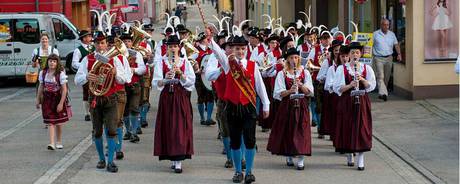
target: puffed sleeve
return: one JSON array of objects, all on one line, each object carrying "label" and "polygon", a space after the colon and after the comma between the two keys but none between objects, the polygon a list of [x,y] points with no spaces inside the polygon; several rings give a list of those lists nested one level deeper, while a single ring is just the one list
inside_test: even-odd
[{"label": "puffed sleeve", "polygon": [[337,69],[333,81],[333,89],[335,93],[339,96],[343,95],[342,94],[340,91],[341,88],[346,85],[345,82],[344,69],[345,69],[343,65],[340,65]]},{"label": "puffed sleeve", "polygon": [[184,65],[185,63],[185,68],[184,75],[185,75],[184,79],[181,78],[180,82],[182,86],[188,90],[188,91],[192,91],[195,83],[195,74],[192,66],[184,57],[183,60],[182,58]]},{"label": "puffed sleeve", "polygon": [[115,79],[118,84],[123,84],[128,83],[127,75],[126,72],[127,72],[123,63],[119,60],[117,56],[113,58],[113,63],[115,67],[116,71]]},{"label": "puffed sleeve", "polygon": [[146,67],[143,60],[142,54],[140,52],[136,52],[136,61],[135,61],[137,64],[137,68],[134,69],[135,74],[139,75],[143,75],[145,73],[146,69]]},{"label": "puffed sleeve", "polygon": [[[304,74],[305,78],[304,76],[303,86],[307,88],[310,92],[309,94],[305,94],[306,96],[310,96],[313,97],[314,95],[314,89],[313,87],[311,75],[308,70],[304,70]],[[282,73],[281,71],[280,73]]]},{"label": "puffed sleeve", "polygon": [[369,86],[370,87],[366,88],[366,92],[370,92],[374,90],[376,86],[376,81],[375,74],[371,66],[370,66],[366,64],[366,66],[365,64],[367,74],[366,75],[366,80],[368,81],[369,85]]},{"label": "puffed sleeve", "polygon": [[44,80],[43,77],[43,71],[42,69],[39,73],[38,78],[40,84],[42,84]]},{"label": "puffed sleeve", "polygon": [[65,72],[66,71],[61,71],[60,76],[60,81],[59,81],[61,85],[63,85],[67,83],[68,81],[68,77]]},{"label": "puffed sleeve", "polygon": [[78,70],[79,67],[81,63],[79,63],[80,60],[82,55],[81,54],[81,53],[78,48],[74,50],[72,58],[72,64],[71,64],[74,69]]},{"label": "puffed sleeve", "polygon": [[258,65],[256,64],[255,63],[254,76],[255,88],[256,92],[260,99],[263,105],[263,111],[265,112],[269,111],[269,107],[270,103],[266,90],[265,85],[263,82],[263,80],[259,71]]},{"label": "puffed sleeve", "polygon": [[160,91],[163,89],[163,86],[158,86],[158,82],[162,80],[163,80],[163,65],[162,60],[157,60],[155,65],[154,68],[154,73],[152,81],[152,86],[155,87]]},{"label": "puffed sleeve", "polygon": [[277,76],[276,77],[274,87],[273,98],[281,101],[282,100],[281,93],[284,91],[286,91],[285,81],[284,72],[278,72]]},{"label": "puffed sleeve", "polygon": [[211,40],[211,45],[210,47],[213,52],[223,68],[226,74],[229,72],[230,68],[228,61],[227,55],[226,55],[224,50],[212,39]]},{"label": "puffed sleeve", "polygon": [[334,66],[330,66],[327,72],[326,79],[324,86],[324,90],[330,91],[329,92],[329,93],[333,93],[333,83],[334,79],[333,81],[334,75]]},{"label": "puffed sleeve", "polygon": [[55,55],[59,56],[59,52],[57,48],[53,48],[55,49],[51,49],[53,50],[53,54],[57,54]]},{"label": "puffed sleeve", "polygon": [[329,67],[329,63],[328,59],[325,59],[322,63],[319,71],[317,77],[317,81],[324,81],[326,77],[327,72]]},{"label": "puffed sleeve", "polygon": [[205,68],[205,78],[210,81],[214,81],[218,79],[222,72],[218,66],[218,62],[215,56],[215,54],[212,54],[209,59],[206,67]]}]

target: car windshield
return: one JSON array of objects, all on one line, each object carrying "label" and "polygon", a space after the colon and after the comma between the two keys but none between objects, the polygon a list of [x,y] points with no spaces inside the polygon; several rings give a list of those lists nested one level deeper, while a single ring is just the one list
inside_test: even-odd
[{"label": "car windshield", "polygon": [[65,17],[61,17],[64,19],[62,19],[65,24],[71,28],[74,32],[78,33],[78,29]]}]

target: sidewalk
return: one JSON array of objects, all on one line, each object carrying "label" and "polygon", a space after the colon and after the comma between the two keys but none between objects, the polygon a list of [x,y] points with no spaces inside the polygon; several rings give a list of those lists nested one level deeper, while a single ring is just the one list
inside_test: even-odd
[{"label": "sidewalk", "polygon": [[427,175],[431,175],[432,179],[440,179],[439,182],[455,183],[459,182],[458,174],[459,154],[459,98],[443,99],[431,99],[415,101],[404,100],[397,97],[392,97],[386,102],[382,102],[374,96],[372,105],[373,111],[373,131],[376,138],[380,137],[389,146],[395,148],[396,152],[407,157],[405,160],[411,164],[418,165],[420,170],[425,170]]}]

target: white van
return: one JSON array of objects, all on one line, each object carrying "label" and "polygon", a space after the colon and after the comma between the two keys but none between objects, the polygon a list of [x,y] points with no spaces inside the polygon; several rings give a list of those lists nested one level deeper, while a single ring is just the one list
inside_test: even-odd
[{"label": "white van", "polygon": [[70,69],[73,51],[81,43],[78,39],[78,30],[64,15],[57,13],[0,13],[0,77],[21,77],[25,76],[26,66],[31,63],[33,49],[40,47],[40,33],[45,32],[50,35],[50,44],[59,50],[61,61],[66,67]]}]

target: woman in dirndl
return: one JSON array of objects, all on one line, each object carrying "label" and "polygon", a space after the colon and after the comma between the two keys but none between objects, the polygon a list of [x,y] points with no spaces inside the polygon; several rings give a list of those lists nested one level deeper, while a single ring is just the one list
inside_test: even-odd
[{"label": "woman in dirndl", "polygon": [[39,84],[38,91],[36,99],[36,106],[38,110],[41,106],[43,119],[44,123],[48,125],[50,144],[46,147],[50,150],[63,149],[62,140],[62,127],[69,119],[71,114],[68,108],[68,104],[67,95],[68,91],[67,82],[67,76],[65,73],[64,67],[60,64],[59,56],[55,54],[51,54],[47,59],[47,63],[43,70],[39,74]]},{"label": "woman in dirndl", "polygon": [[[311,132],[310,128],[309,99],[313,94],[313,87],[310,73],[301,66],[299,53],[295,48],[291,48],[286,53],[284,57],[287,61],[283,71],[278,73],[276,79],[273,97],[281,101],[274,120],[267,147],[267,150],[273,154],[286,156],[286,161],[288,166],[294,166],[293,157],[298,157],[297,166],[298,170],[304,170],[304,156],[311,156]],[[291,98],[291,96],[299,93],[305,95],[301,98]]]},{"label": "woman in dirndl", "polygon": [[180,55],[180,41],[177,35],[171,35],[166,42],[168,46],[168,56],[165,56],[162,60],[158,60],[155,66],[152,85],[160,90],[159,104],[156,119],[154,138],[154,156],[159,156],[159,160],[169,160],[173,162],[171,168],[177,173],[182,173],[182,168],[181,166],[182,160],[190,159],[194,152],[193,147],[193,119],[192,108],[190,100],[195,81],[195,73],[190,63],[187,59]]},{"label": "woman in dirndl", "polygon": [[363,45],[362,47],[359,42],[353,42],[349,45],[350,53],[350,62],[342,65],[338,67],[334,78],[333,87],[335,93],[339,96],[339,100],[337,106],[338,111],[337,116],[337,122],[341,126],[337,128],[336,137],[337,141],[335,146],[337,152],[347,153],[347,165],[351,167],[354,166],[353,159],[353,153],[357,154],[357,159],[358,170],[363,171],[364,169],[364,152],[370,151],[372,147],[372,123],[371,104],[368,93],[375,89],[376,84],[375,75],[371,66],[359,62],[362,52]]}]

